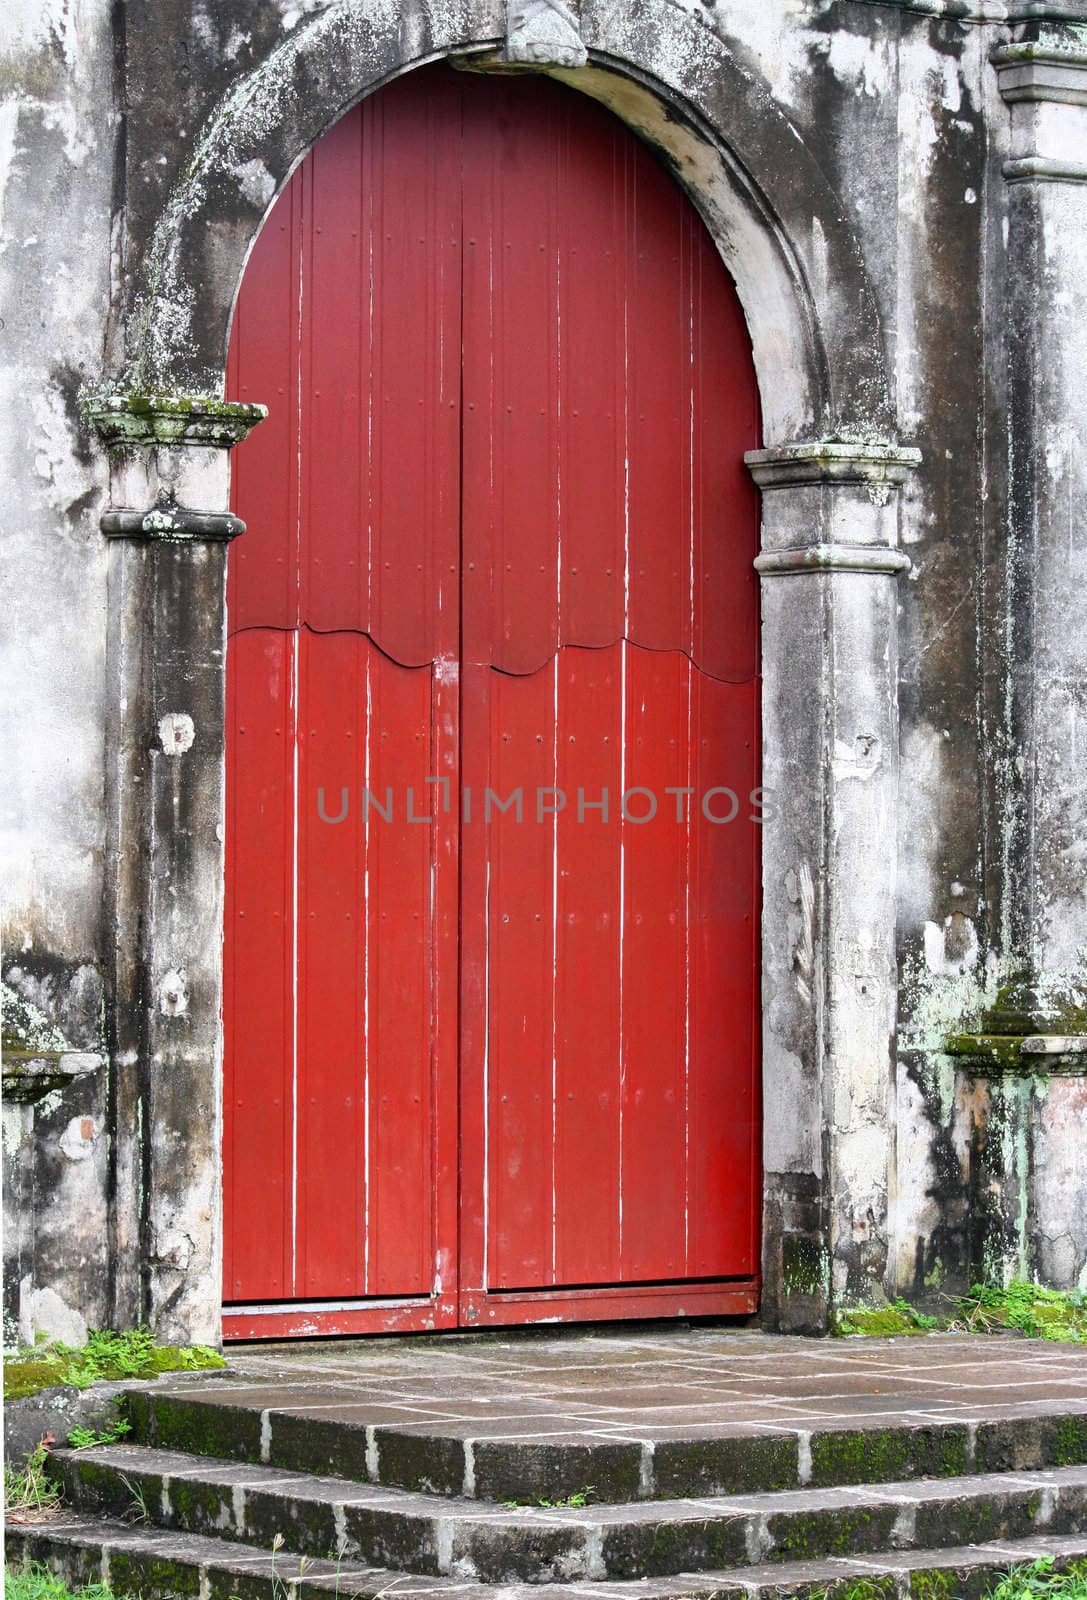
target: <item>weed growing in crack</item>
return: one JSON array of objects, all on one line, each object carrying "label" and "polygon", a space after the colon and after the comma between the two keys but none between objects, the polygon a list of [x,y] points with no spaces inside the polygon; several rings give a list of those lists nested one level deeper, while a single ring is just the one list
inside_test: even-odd
[{"label": "weed growing in crack", "polygon": [[14,1520],[24,1522],[44,1520],[56,1510],[61,1500],[61,1489],[45,1475],[45,1465],[48,1455],[48,1442],[44,1439],[28,1457],[25,1466],[21,1469],[4,1466],[4,1501],[6,1514]]}]

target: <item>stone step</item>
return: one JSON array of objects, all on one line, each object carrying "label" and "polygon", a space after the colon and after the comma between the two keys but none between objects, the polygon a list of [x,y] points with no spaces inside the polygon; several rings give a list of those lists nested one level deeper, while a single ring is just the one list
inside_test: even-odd
[{"label": "stone step", "polygon": [[342,1391],[258,1386],[235,1382],[203,1389],[131,1390],[125,1396],[134,1441],[428,1493],[498,1501],[563,1499],[592,1485],[596,1498],[609,1503],[860,1484],[927,1476],[944,1477],[1087,1464],[1087,1412],[1058,1402],[1016,1408],[1016,1414],[972,1421],[906,1414],[810,1427],[740,1422],[640,1433],[638,1412],[613,1436],[570,1422],[565,1432],[527,1419],[519,1431],[510,1420],[397,1424],[373,1404],[352,1404]]},{"label": "stone step", "polygon": [[321,1557],[336,1551],[369,1565],[473,1583],[543,1585],[666,1577],[689,1572],[896,1550],[920,1550],[1045,1535],[1072,1536],[1087,1531],[1087,1467],[748,1495],[577,1507],[506,1506],[438,1497],[129,1445],[54,1453],[50,1468],[63,1484],[65,1501],[78,1511],[117,1516],[135,1513],[164,1528],[269,1547],[277,1537],[292,1554]]},{"label": "stone step", "polygon": [[679,1576],[647,1582],[571,1584],[529,1588],[514,1584],[489,1587],[372,1569],[342,1560],[314,1559],[256,1550],[244,1544],[115,1521],[64,1518],[30,1526],[8,1521],[7,1554],[10,1562],[43,1562],[74,1587],[104,1582],[117,1594],[160,1600],[168,1596],[200,1595],[200,1600],[373,1600],[392,1595],[430,1600],[818,1600],[844,1594],[864,1582],[869,1592],[905,1600],[920,1594],[979,1600],[1007,1569],[1048,1556],[1057,1572],[1087,1557],[1087,1537],[1045,1536],[924,1552],[876,1552],[864,1557],[836,1557],[814,1562],[751,1566],[727,1572]]}]

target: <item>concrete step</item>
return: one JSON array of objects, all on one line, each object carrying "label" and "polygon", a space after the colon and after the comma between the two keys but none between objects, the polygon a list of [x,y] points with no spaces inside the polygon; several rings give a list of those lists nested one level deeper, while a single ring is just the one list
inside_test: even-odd
[{"label": "concrete step", "polygon": [[995,1540],[1022,1540],[1037,1534],[1074,1537],[1087,1531],[1087,1467],[733,1496],[564,1507],[514,1506],[438,1497],[129,1445],[55,1453],[50,1468],[63,1484],[65,1502],[79,1511],[118,1516],[135,1513],[166,1529],[269,1547],[278,1536],[285,1550],[317,1558],[337,1552],[370,1565],[472,1583],[545,1585],[653,1578],[778,1562],[961,1546]]},{"label": "concrete step", "polygon": [[876,1552],[864,1557],[836,1557],[814,1562],[765,1565],[634,1583],[587,1583],[528,1588],[514,1584],[488,1587],[368,1568],[348,1561],[306,1558],[262,1551],[235,1542],[115,1521],[64,1518],[37,1525],[7,1524],[8,1561],[42,1561],[74,1587],[103,1581],[117,1594],[160,1600],[167,1596],[197,1595],[203,1600],[378,1600],[385,1596],[418,1596],[420,1600],[788,1600],[808,1600],[845,1594],[863,1581],[869,1593],[906,1600],[921,1593],[951,1600],[978,1600],[1008,1568],[1049,1556],[1058,1571],[1087,1557],[1087,1537],[1043,1536],[925,1552]]},{"label": "concrete step", "polygon": [[509,1420],[401,1423],[389,1420],[395,1408],[353,1403],[341,1390],[247,1385],[234,1381],[201,1389],[131,1390],[124,1396],[135,1439],[140,1443],[435,1494],[492,1500],[564,1499],[591,1485],[597,1499],[610,1503],[874,1483],[918,1477],[947,1477],[1087,1464],[1087,1410],[1039,1401],[1028,1410],[972,1422],[899,1414],[824,1426],[747,1422],[640,1433],[637,1408],[619,1434],[609,1436],[588,1427],[519,1432]]}]

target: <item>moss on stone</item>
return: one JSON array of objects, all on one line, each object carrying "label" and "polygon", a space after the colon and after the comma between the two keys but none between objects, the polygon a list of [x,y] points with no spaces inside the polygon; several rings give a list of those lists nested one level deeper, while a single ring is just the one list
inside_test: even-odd
[{"label": "moss on stone", "polygon": [[5,1401],[25,1398],[59,1383],[55,1366],[49,1361],[33,1359],[5,1361],[3,1392]]},{"label": "moss on stone", "polygon": [[945,1432],[938,1433],[933,1441],[935,1445],[933,1466],[935,1476],[944,1477],[956,1477],[964,1475],[968,1469],[968,1439],[966,1426],[949,1427]]},{"label": "moss on stone", "polygon": [[914,1600],[954,1600],[957,1585],[954,1575],[946,1570],[936,1569],[923,1569],[912,1573],[910,1580],[910,1593]]},{"label": "moss on stone", "polygon": [[[798,1442],[794,1435],[768,1435],[732,1438],[661,1440],[656,1447],[654,1462],[658,1491],[663,1498],[681,1498],[691,1495],[769,1492],[794,1488],[798,1485]],[[630,1497],[637,1497],[637,1484],[628,1489],[618,1485]],[[597,1498],[601,1498],[601,1485],[597,1482]]]},{"label": "moss on stone", "polygon": [[1016,1280],[1006,1287],[975,1284],[968,1294],[948,1303],[948,1313],[937,1316],[925,1314],[901,1298],[886,1306],[845,1306],[832,1313],[830,1331],[837,1336],[881,1337],[913,1336],[931,1331],[951,1331],[977,1334],[1014,1332],[1057,1342],[1087,1343],[1087,1293],[1080,1291],[1057,1291],[1023,1280]]},{"label": "moss on stone", "polygon": [[158,1447],[200,1455],[244,1459],[260,1457],[260,1412],[227,1405],[192,1403],[182,1396],[165,1394],[151,1397],[148,1420],[144,1425]]},{"label": "moss on stone", "polygon": [[900,1298],[892,1304],[876,1307],[861,1306],[840,1308],[833,1316],[831,1331],[839,1336],[887,1337],[916,1335],[930,1331],[937,1326],[937,1319],[922,1313]]},{"label": "moss on stone", "polygon": [[973,1034],[954,1034],[947,1039],[945,1047],[947,1054],[1005,1069],[1021,1066],[1023,1035]]},{"label": "moss on stone", "polygon": [[829,1269],[825,1251],[818,1240],[799,1234],[786,1234],[782,1244],[782,1270],[783,1288],[786,1295],[800,1295],[814,1297],[826,1291],[829,1275]]},{"label": "moss on stone", "polygon": [[85,403],[86,417],[106,445],[118,447],[135,447],[156,444],[201,445],[227,448],[245,438],[251,428],[268,415],[264,405],[228,401],[209,395],[183,395],[152,392],[127,391],[102,393],[91,397]]},{"label": "moss on stone", "polygon": [[85,1347],[75,1348],[59,1343],[35,1349],[18,1351],[4,1360],[4,1399],[9,1400],[27,1397],[49,1387],[65,1386],[83,1389],[98,1381],[122,1381],[128,1378],[147,1378],[173,1372],[224,1368],[225,1362],[218,1352],[203,1346],[157,1346],[147,1329],[135,1329],[123,1334],[92,1332]]},{"label": "moss on stone", "polygon": [[830,1431],[815,1435],[812,1440],[812,1486],[825,1487],[891,1481],[909,1476],[915,1469],[913,1436],[910,1432],[892,1428]]},{"label": "moss on stone", "polygon": [[191,1531],[203,1531],[220,1527],[224,1510],[232,1523],[230,1489],[214,1484],[204,1484],[197,1481],[175,1478],[170,1481],[169,1498],[175,1520]]},{"label": "moss on stone", "polygon": [[855,1507],[768,1518],[768,1523],[773,1543],[773,1560],[778,1561],[792,1559],[824,1559],[828,1557],[843,1556],[878,1547],[889,1535],[894,1516],[894,1507]]},{"label": "moss on stone", "polygon": [[891,1574],[867,1578],[848,1578],[833,1583],[829,1586],[818,1586],[809,1585],[796,1589],[793,1600],[838,1600],[894,1600],[898,1593],[896,1580]]},{"label": "moss on stone", "polygon": [[175,1596],[196,1595],[200,1592],[200,1567],[164,1558],[155,1558],[140,1554],[131,1557],[122,1547],[110,1550],[110,1579],[112,1589],[122,1593]]},{"label": "moss on stone", "polygon": [[1059,1419],[1056,1424],[1054,1446],[1054,1464],[1059,1467],[1087,1464],[1087,1416],[1068,1416]]}]

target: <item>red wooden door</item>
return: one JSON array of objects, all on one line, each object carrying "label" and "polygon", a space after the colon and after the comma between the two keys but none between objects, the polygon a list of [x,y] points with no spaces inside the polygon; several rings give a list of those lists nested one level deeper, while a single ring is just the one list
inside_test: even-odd
[{"label": "red wooden door", "polygon": [[697,214],[650,154],[604,109],[544,79],[480,79],[433,67],[406,77],[344,117],[302,164],[263,227],[243,282],[231,340],[229,392],[270,402],[272,415],[234,459],[234,503],[250,530],[231,552],[229,597],[224,1157],[226,1334],[233,1337],[753,1309],[758,1277],[758,754],[756,500],[741,459],[759,431],[751,353],[736,296]]}]

